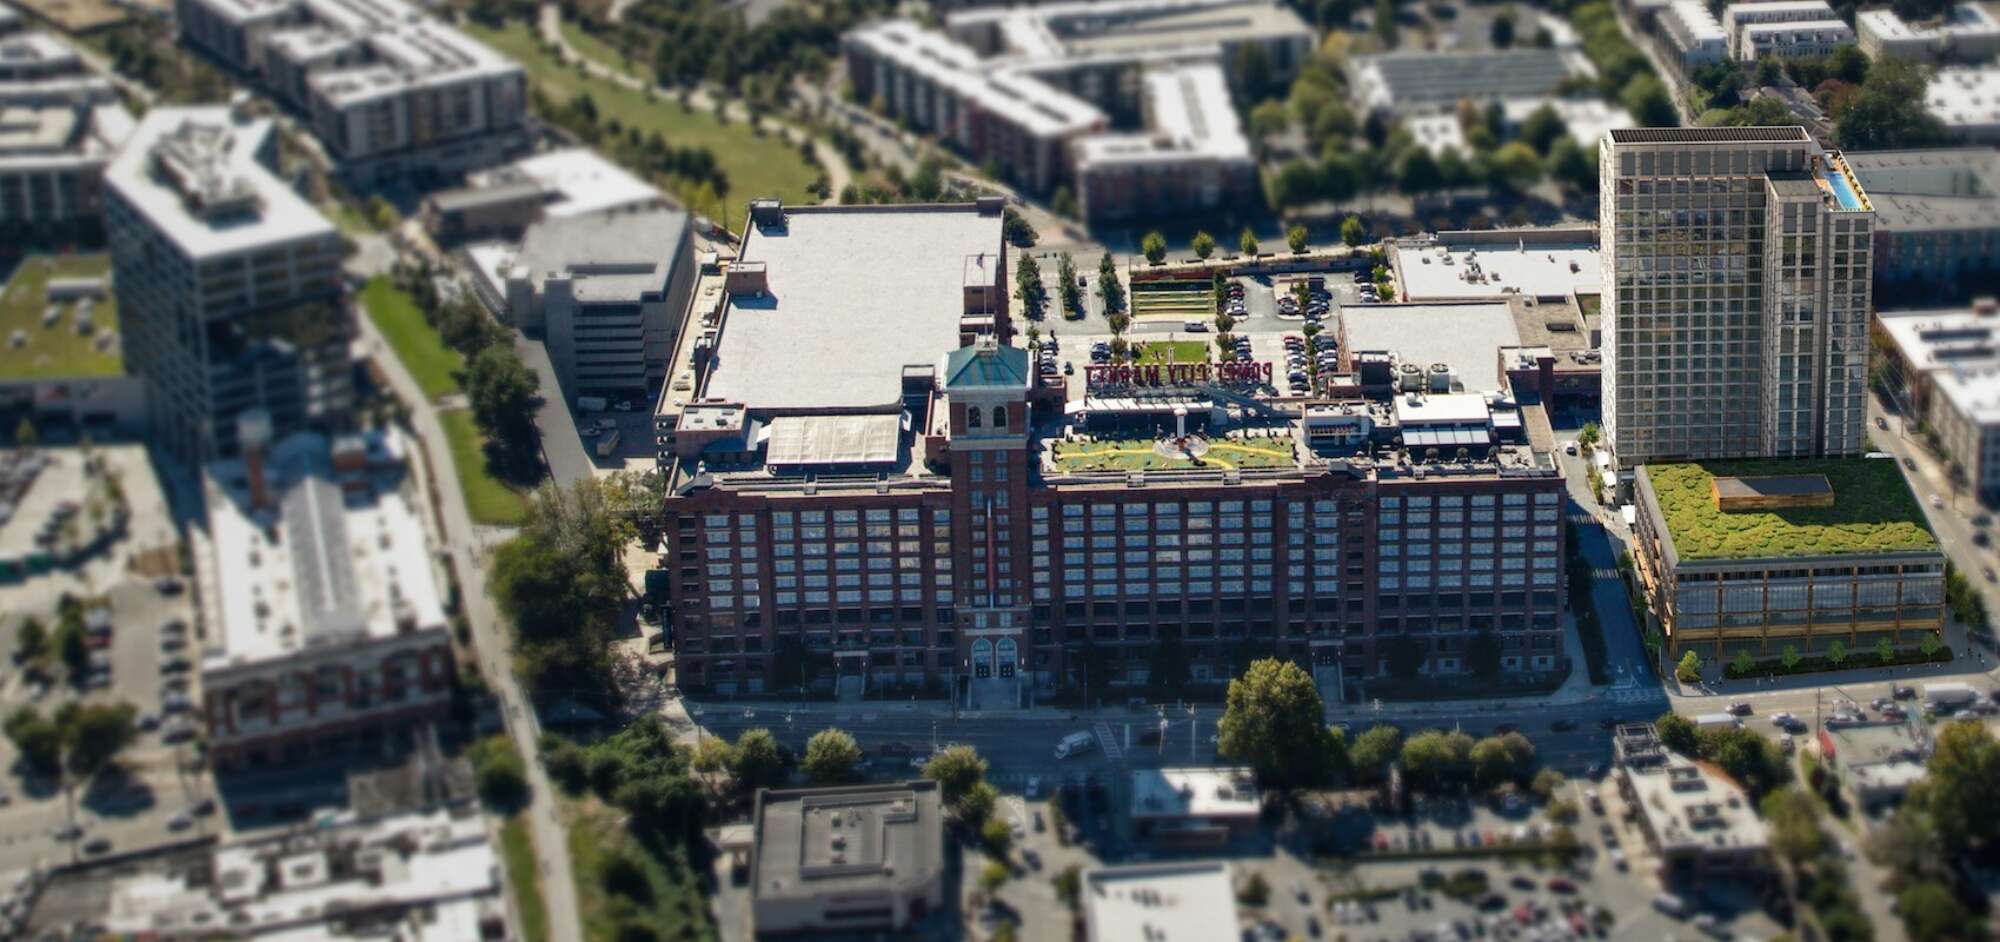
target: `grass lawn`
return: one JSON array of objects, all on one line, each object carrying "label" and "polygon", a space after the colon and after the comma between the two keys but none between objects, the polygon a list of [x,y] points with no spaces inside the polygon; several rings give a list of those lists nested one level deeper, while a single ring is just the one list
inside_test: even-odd
[{"label": "grass lawn", "polygon": [[1134,439],[1106,442],[1059,442],[1052,445],[1055,465],[1063,472],[1185,470],[1200,468],[1246,469],[1264,469],[1290,467],[1296,463],[1289,440],[1272,440],[1260,442],[1212,441],[1205,456],[1197,461],[1162,455],[1154,449],[1154,439]]},{"label": "grass lawn", "polygon": [[528,506],[526,495],[499,478],[490,470],[484,449],[485,439],[470,411],[461,409],[439,411],[438,416],[446,434],[452,458],[471,518],[477,523],[491,525],[518,525],[525,520]]},{"label": "grass lawn", "polygon": [[[115,299],[109,296],[94,303],[91,310],[92,332],[78,333],[76,303],[62,303],[60,317],[48,327],[42,325],[47,306],[45,288],[50,277],[103,277],[110,265],[106,255],[57,256],[31,256],[22,262],[0,296],[0,378],[20,379],[117,375],[123,372],[122,354],[114,338],[119,326]],[[23,332],[25,343],[17,347],[12,340],[16,330]]]},{"label": "grass lawn", "polygon": [[622,53],[616,48],[573,21],[565,19],[560,22],[560,31],[568,45],[587,59],[615,70],[632,72],[644,69],[644,64],[635,62],[629,69]]},{"label": "grass lawn", "polygon": [[548,936],[548,918],[542,893],[536,852],[522,812],[508,817],[501,831],[501,847],[510,886],[514,896],[522,924],[521,929],[525,942],[543,942]]},{"label": "grass lawn", "polygon": [[[636,923],[652,928],[657,939],[715,939],[717,935],[700,877],[677,848],[661,857],[656,850],[634,839],[622,823],[623,813],[588,798],[563,801],[562,806],[566,824],[584,939],[588,942],[616,942],[622,927]],[[613,854],[627,855],[645,873],[650,898],[642,900],[624,893],[614,893],[605,886],[604,869]]]},{"label": "grass lawn", "polygon": [[[1813,461],[1775,460],[1656,465],[1645,467],[1681,559],[1709,559],[1936,550],[1937,543],[1895,460],[1852,458]],[[1835,493],[1833,507],[1721,512],[1716,505],[1711,484],[1716,476],[1815,475],[1825,475]]]},{"label": "grass lawn", "polygon": [[[820,168],[803,160],[796,149],[773,135],[758,136],[747,124],[733,121],[724,125],[706,110],[686,111],[669,95],[649,101],[643,93],[598,78],[584,76],[544,52],[526,23],[512,23],[499,31],[473,22],[465,27],[471,33],[520,63],[551,103],[563,104],[586,91],[595,103],[602,123],[614,120],[645,135],[658,131],[670,145],[681,147],[700,146],[712,152],[729,182],[729,192],[723,195],[722,217],[713,221],[737,229],[744,223],[749,198],[774,195],[794,205],[819,202],[805,188],[817,179]],[[655,180],[673,187],[679,181]],[[686,193],[674,193],[685,201]]]},{"label": "grass lawn", "polygon": [[434,399],[460,391],[456,375],[464,367],[463,356],[446,346],[438,332],[426,320],[412,298],[397,288],[388,276],[378,276],[370,281],[362,293],[362,300],[371,319],[429,398]]},{"label": "grass lawn", "polygon": [[361,209],[342,201],[330,199],[316,207],[333,222],[341,232],[353,236],[371,235],[377,231]]},{"label": "grass lawn", "polygon": [[1144,344],[1139,362],[1143,364],[1192,363],[1205,363],[1211,360],[1211,347],[1208,342],[1197,340],[1181,341],[1154,341]]},{"label": "grass lawn", "polygon": [[1598,317],[1601,307],[1601,296],[1597,294],[1581,294],[1577,295],[1580,312],[1586,317]]}]

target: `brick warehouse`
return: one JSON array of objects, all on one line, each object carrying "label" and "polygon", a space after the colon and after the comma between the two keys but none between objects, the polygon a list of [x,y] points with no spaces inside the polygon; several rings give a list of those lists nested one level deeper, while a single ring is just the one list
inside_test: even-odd
[{"label": "brick warehouse", "polygon": [[[672,635],[681,686],[720,694],[774,692],[799,680],[786,666],[804,656],[806,681],[851,692],[892,687],[941,693],[962,676],[970,705],[1006,705],[1110,671],[1114,682],[1141,682],[1157,645],[1178,639],[1195,683],[1221,681],[1249,657],[1274,654],[1309,664],[1326,685],[1381,675],[1389,638],[1415,639],[1432,674],[1459,673],[1476,632],[1497,631],[1507,671],[1562,670],[1562,480],[1549,454],[1520,442],[1507,399],[1410,389],[1387,403],[1285,400],[1253,381],[1162,389],[1074,390],[1063,377],[1039,373],[1013,338],[998,201],[946,206],[792,208],[760,201],[722,301],[689,332],[655,419],[669,495],[662,513]],[[1084,468],[1064,453],[1104,421],[1174,427],[1205,423],[1217,445],[1278,459],[1195,462],[1141,471]],[[889,265],[856,263],[852,245],[912,245]]]}]

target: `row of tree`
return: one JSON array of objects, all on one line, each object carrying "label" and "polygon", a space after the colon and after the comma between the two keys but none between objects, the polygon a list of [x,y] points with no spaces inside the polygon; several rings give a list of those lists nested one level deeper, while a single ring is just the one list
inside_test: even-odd
[{"label": "row of tree", "polygon": [[428,263],[399,264],[392,276],[395,287],[409,295],[446,345],[462,355],[466,365],[459,378],[475,420],[490,444],[485,457],[502,478],[518,482],[534,481],[541,474],[539,434],[533,421],[540,394],[539,377],[521,359],[515,347],[512,331],[496,322],[469,292],[460,291],[447,298],[440,294]]}]

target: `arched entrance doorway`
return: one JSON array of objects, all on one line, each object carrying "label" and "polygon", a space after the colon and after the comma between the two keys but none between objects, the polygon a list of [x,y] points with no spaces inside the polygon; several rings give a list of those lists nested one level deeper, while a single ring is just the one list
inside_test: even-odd
[{"label": "arched entrance doorway", "polygon": [[998,670],[1000,678],[1014,678],[1018,663],[1018,644],[1014,638],[1009,637],[1000,639],[997,646],[998,654]]},{"label": "arched entrance doorway", "polygon": [[971,658],[974,678],[979,679],[990,678],[993,674],[993,646],[990,640],[982,637],[974,640],[971,646]]}]

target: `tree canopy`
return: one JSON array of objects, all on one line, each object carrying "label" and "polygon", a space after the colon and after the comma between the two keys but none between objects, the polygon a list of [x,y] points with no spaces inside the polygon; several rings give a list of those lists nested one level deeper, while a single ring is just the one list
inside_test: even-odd
[{"label": "tree canopy", "polygon": [[1904,60],[1888,59],[1872,66],[1859,89],[1834,116],[1837,125],[1836,136],[1841,147],[1850,150],[1896,149],[1934,146],[1945,142],[1948,136],[1942,123],[1926,108],[1919,106],[1926,98],[1928,79],[1922,67]]},{"label": "tree canopy", "polygon": [[817,785],[839,784],[850,780],[858,771],[862,758],[862,751],[851,734],[837,728],[827,728],[816,733],[808,740],[801,766],[810,781]]},{"label": "tree canopy", "polygon": [[1265,658],[1252,663],[1246,672],[1229,682],[1225,711],[1218,727],[1218,753],[1254,768],[1262,779],[1278,787],[1298,787],[1316,783],[1326,776],[1325,755],[1328,734],[1324,722],[1324,705],[1313,679],[1294,662]]},{"label": "tree canopy", "polygon": [[620,554],[631,533],[629,524],[612,512],[600,483],[587,477],[565,486],[546,484],[536,491],[520,533],[496,549],[488,583],[500,608],[514,626],[516,668],[539,696],[561,696],[608,705],[618,699],[611,678],[609,644],[631,589]]}]

